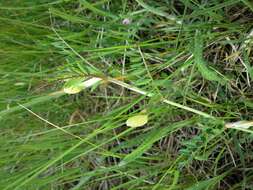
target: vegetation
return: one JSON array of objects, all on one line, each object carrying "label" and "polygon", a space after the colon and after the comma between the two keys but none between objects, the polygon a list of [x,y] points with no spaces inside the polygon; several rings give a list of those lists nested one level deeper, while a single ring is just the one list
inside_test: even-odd
[{"label": "vegetation", "polygon": [[1,0],[0,5],[0,70],[1,74],[0,109],[1,136],[0,159],[0,190],[43,190],[48,189],[93,190],[97,189],[126,190],[172,190],[241,189],[248,190],[253,189],[253,132],[251,128],[253,113],[252,87],[253,73],[252,61],[253,11],[253,3],[249,0],[66,0],[15,0],[7,1]]}]

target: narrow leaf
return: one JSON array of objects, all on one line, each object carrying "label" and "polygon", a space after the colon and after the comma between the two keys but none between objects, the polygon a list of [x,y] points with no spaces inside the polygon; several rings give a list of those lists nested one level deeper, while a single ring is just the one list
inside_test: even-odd
[{"label": "narrow leaf", "polygon": [[136,149],[131,153],[126,156],[120,163],[119,165],[124,165],[137,159],[138,158],[146,151],[150,148],[152,147],[153,143],[157,141],[167,135],[167,134],[179,129],[183,127],[192,123],[194,121],[192,120],[187,120],[185,121],[181,121],[173,124],[166,127],[158,128],[153,129],[146,137],[146,138],[142,144]]},{"label": "narrow leaf", "polygon": [[210,179],[209,179],[199,182],[195,183],[195,184],[185,190],[206,190],[213,187],[215,185],[225,177],[226,173],[212,178]]},{"label": "narrow leaf", "polygon": [[208,67],[204,59],[203,58],[203,39],[201,33],[198,31],[197,30],[195,37],[195,44],[194,53],[195,63],[197,66],[198,70],[205,79],[211,81],[216,81],[223,85],[225,84],[225,80],[220,77],[215,71]]},{"label": "narrow leaf", "polygon": [[97,8],[93,5],[85,0],[80,0],[80,3],[86,8],[94,12],[95,13],[96,13],[103,16],[110,17],[114,19],[115,19],[119,18],[113,14],[109,12],[104,11]]},{"label": "narrow leaf", "polygon": [[167,13],[163,11],[158,8],[155,8],[145,3],[144,1],[140,0],[136,0],[138,3],[140,5],[145,9],[150,12],[157,15],[164,17],[173,21],[177,21],[178,24],[181,24],[182,22],[178,20],[175,16],[171,15],[170,15]]}]

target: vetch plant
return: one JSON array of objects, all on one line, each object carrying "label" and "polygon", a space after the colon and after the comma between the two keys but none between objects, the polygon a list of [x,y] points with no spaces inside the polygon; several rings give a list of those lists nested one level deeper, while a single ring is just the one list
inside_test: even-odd
[{"label": "vetch plant", "polygon": [[[50,1],[43,0],[33,1],[0,1],[0,55],[1,59],[0,70],[1,74],[0,111],[1,131],[0,140],[2,145],[0,149],[0,190],[21,189],[69,189],[73,190],[84,189],[136,189],[169,190],[240,189],[249,189],[253,187],[252,156],[253,114],[252,87],[253,74],[252,65],[252,33],[253,8],[250,0],[171,1],[165,0],[130,0],[110,1],[106,0]],[[139,111],[148,108],[148,112]]]}]

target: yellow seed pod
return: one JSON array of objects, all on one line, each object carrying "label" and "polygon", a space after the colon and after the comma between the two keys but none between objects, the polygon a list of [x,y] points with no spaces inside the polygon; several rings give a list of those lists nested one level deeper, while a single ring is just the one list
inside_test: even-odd
[{"label": "yellow seed pod", "polygon": [[67,81],[64,85],[64,88],[63,89],[66,94],[75,94],[80,92],[80,91],[84,89],[83,84],[82,84],[84,79],[82,78],[74,78],[76,79],[71,79]]},{"label": "yellow seed pod", "polygon": [[133,116],[129,118],[128,119],[126,122],[126,124],[127,126],[135,128],[136,127],[140,127],[144,125],[148,122],[148,115],[146,114],[142,114],[134,116]]}]

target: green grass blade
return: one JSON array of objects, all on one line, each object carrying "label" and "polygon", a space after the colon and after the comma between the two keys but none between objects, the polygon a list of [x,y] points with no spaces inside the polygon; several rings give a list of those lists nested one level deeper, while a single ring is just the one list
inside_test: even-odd
[{"label": "green grass blade", "polygon": [[225,84],[225,80],[220,77],[215,71],[208,67],[203,57],[203,48],[204,43],[203,41],[203,37],[200,32],[201,31],[197,31],[195,35],[195,40],[194,55],[195,63],[197,66],[198,70],[205,79],[210,81],[214,81],[218,82],[223,85]]},{"label": "green grass blade", "polygon": [[137,159],[146,151],[157,141],[162,138],[169,133],[171,133],[185,126],[189,125],[194,121],[192,120],[188,120],[184,121],[178,122],[163,128],[157,129],[156,128],[150,132],[149,133],[145,139],[145,141],[136,149],[131,153],[126,156],[120,163],[121,167],[122,166],[131,162]]},{"label": "green grass blade", "polygon": [[80,0],[81,5],[85,8],[89,9],[89,10],[93,11],[93,12],[103,16],[115,19],[119,18],[117,16],[109,12],[103,11],[102,10],[97,8],[93,5],[85,0]]}]

